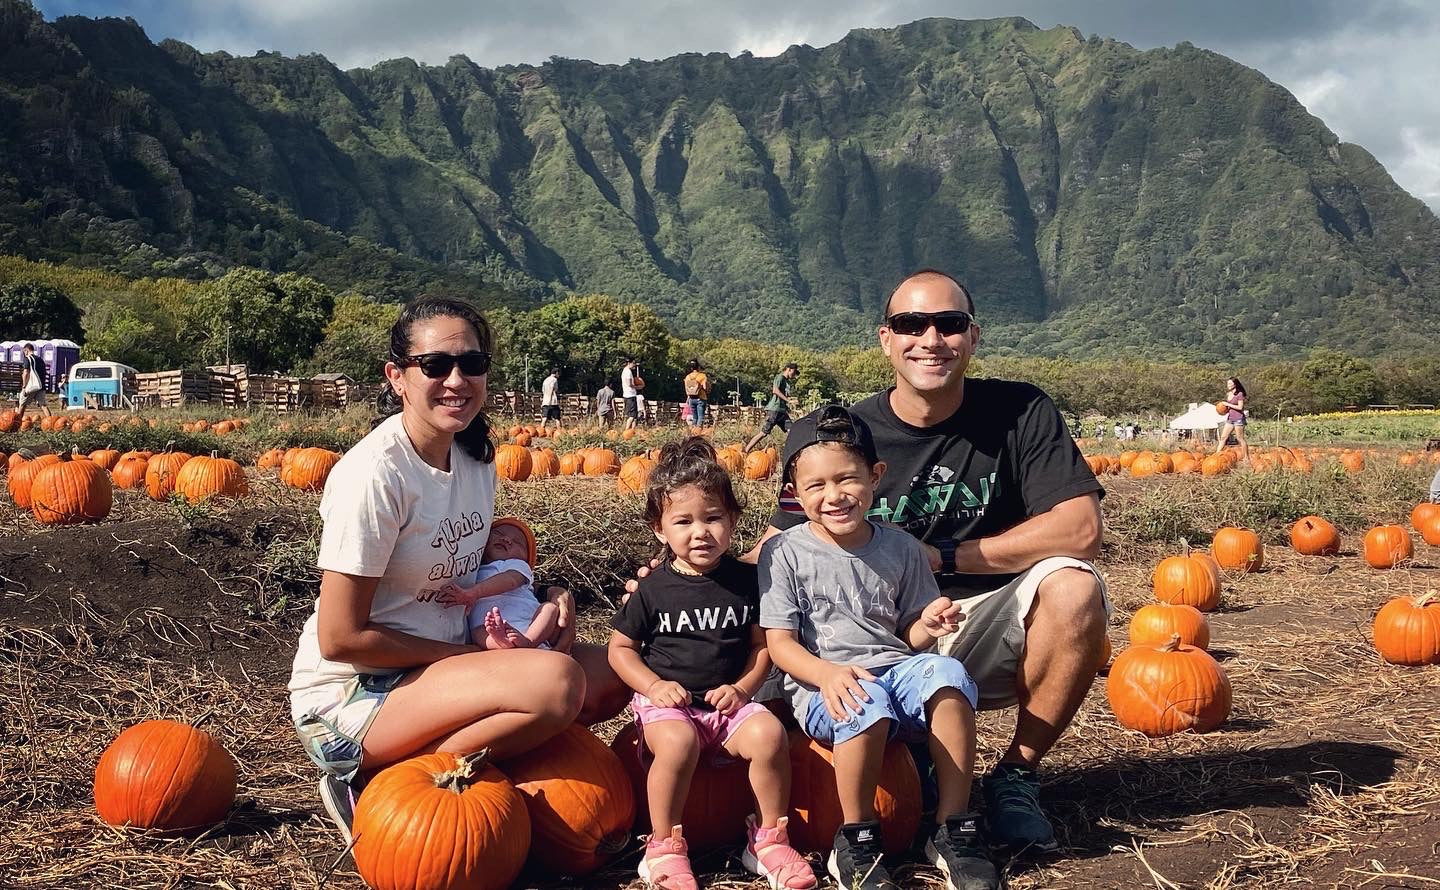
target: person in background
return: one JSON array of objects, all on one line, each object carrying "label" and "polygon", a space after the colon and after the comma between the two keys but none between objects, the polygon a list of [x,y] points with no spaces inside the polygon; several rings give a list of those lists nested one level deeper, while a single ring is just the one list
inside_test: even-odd
[{"label": "person in background", "polygon": [[26,343],[22,349],[21,385],[18,400],[18,412],[22,418],[30,407],[39,408],[43,417],[51,416],[44,389],[44,377],[39,357],[36,355],[33,343]]},{"label": "person in background", "polygon": [[558,394],[559,381],[558,376],[560,370],[556,367],[552,367],[549,374],[542,383],[542,433],[547,432],[550,425],[553,421],[555,434],[561,430],[561,412]]},{"label": "person in background", "polygon": [[623,359],[621,374],[621,396],[623,400],[625,418],[623,428],[628,429],[633,428],[637,423],[639,415],[639,405],[637,397],[640,391],[636,381],[639,377],[637,364],[634,359],[627,357]]},{"label": "person in background", "polygon": [[1429,493],[1430,501],[1434,503],[1440,503],[1440,470],[1439,469],[1430,484],[1430,489]]},{"label": "person in background", "polygon": [[689,412],[689,421],[692,426],[699,427],[704,425],[707,404],[711,387],[710,382],[699,359],[695,358],[690,361],[688,367],[689,372],[684,379],[684,386]]},{"label": "person in background", "polygon": [[745,446],[745,454],[751,451],[777,426],[782,432],[788,432],[790,421],[790,411],[797,407],[795,400],[790,394],[793,384],[799,373],[798,363],[791,362],[786,364],[772,382],[771,398],[766,406],[766,418],[760,430]]},{"label": "person in background", "polygon": [[1235,377],[1228,377],[1226,381],[1227,390],[1223,405],[1228,409],[1225,418],[1225,424],[1220,433],[1216,453],[1223,451],[1232,432],[1237,440],[1240,461],[1248,461],[1248,448],[1245,437],[1246,417],[1245,409],[1247,394],[1243,384]]},{"label": "person in background", "polygon": [[613,404],[616,394],[606,380],[596,395],[596,413],[599,424],[603,427],[609,427],[613,416]]}]

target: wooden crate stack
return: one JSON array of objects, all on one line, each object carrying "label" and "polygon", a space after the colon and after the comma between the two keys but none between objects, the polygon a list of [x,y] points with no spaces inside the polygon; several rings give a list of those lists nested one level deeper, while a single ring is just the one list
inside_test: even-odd
[{"label": "wooden crate stack", "polygon": [[0,362],[0,392],[11,392],[18,393],[20,389],[23,364],[16,362]]},{"label": "wooden crate stack", "polygon": [[137,374],[137,394],[160,407],[176,407],[191,402],[203,402],[222,401],[224,397],[224,383],[212,372],[207,369],[184,369]]},{"label": "wooden crate stack", "polygon": [[289,413],[297,407],[295,392],[299,382],[296,378],[284,377],[276,375],[256,375],[248,377],[246,399],[249,407],[272,411],[281,414]]}]

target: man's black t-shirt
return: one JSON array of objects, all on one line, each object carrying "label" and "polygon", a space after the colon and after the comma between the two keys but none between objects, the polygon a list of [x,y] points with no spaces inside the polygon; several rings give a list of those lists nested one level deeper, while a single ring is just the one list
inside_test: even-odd
[{"label": "man's black t-shirt", "polygon": [[[870,426],[879,458],[887,464],[868,516],[876,521],[891,522],[930,545],[948,537],[960,541],[995,535],[1070,498],[1094,492],[1104,493],[1069,434],[1058,409],[1043,391],[1028,383],[990,379],[966,379],[964,401],[951,417],[930,428],[914,427],[897,418],[888,400],[893,388],[866,399],[850,409]],[[1015,578],[1014,574],[938,575],[942,594],[960,599],[997,589]],[[794,498],[783,494],[771,524],[784,530],[806,518]]]},{"label": "man's black t-shirt", "polygon": [[640,644],[643,661],[661,678],[677,682],[696,695],[740,679],[752,647],[752,629],[758,620],[758,580],[756,568],[726,555],[715,569],[705,575],[691,576],[679,573],[668,563],[639,581],[638,589],[611,619],[611,627]]}]

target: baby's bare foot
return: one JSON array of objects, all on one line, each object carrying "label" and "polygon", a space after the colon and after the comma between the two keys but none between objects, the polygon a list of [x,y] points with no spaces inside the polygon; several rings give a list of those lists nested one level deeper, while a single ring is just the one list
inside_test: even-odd
[{"label": "baby's bare foot", "polygon": [[497,608],[492,608],[485,618],[484,623],[487,641],[486,648],[491,649],[509,649],[516,648],[513,638],[517,633],[514,628],[505,622]]}]

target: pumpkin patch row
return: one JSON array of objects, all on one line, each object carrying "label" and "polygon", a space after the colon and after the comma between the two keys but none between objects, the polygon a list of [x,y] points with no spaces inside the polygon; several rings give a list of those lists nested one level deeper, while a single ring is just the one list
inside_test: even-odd
[{"label": "pumpkin patch row", "polygon": [[[1094,454],[1085,456],[1087,464],[1096,476],[1126,472],[1137,478],[1159,475],[1178,474],[1222,475],[1237,469],[1240,463],[1238,450],[1227,448],[1218,453],[1178,450],[1171,452],[1158,452],[1146,450],[1129,450],[1116,455]],[[1323,461],[1332,460],[1347,473],[1360,473],[1369,463],[1389,459],[1383,452],[1345,449],[1309,449],[1277,447],[1272,449],[1252,448],[1249,455],[1249,470],[1259,473],[1284,470],[1307,474]],[[1404,452],[1392,457],[1398,466],[1415,466],[1425,463],[1440,464],[1440,452]]]}]

